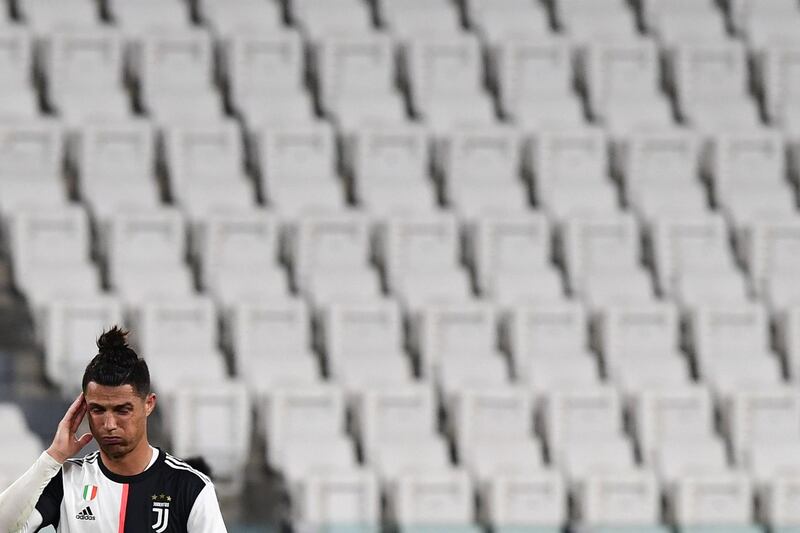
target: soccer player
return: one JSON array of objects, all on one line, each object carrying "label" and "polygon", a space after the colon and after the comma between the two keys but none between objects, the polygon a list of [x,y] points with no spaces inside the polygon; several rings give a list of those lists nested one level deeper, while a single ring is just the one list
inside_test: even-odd
[{"label": "soccer player", "polygon": [[[146,363],[126,343],[126,332],[115,326],[97,340],[98,353],[87,366],[82,381],[82,392],[72,404],[59,424],[53,442],[28,471],[0,495],[0,531],[30,533],[52,525],[60,532],[144,533],[226,533],[213,484],[206,476],[162,450],[150,446],[147,435],[147,419],[156,407],[156,395],[151,392],[149,371]],[[79,459],[72,459],[94,437],[100,449]],[[77,437],[76,432],[87,414],[91,433]]]}]

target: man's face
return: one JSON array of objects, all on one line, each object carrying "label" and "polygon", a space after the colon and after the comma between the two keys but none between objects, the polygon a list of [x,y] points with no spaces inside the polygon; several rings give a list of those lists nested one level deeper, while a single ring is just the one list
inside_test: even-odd
[{"label": "man's face", "polygon": [[145,438],[147,431],[147,418],[154,409],[156,400],[154,394],[150,394],[145,398],[140,397],[131,385],[125,385],[114,387],[100,385],[94,382],[89,382],[84,395],[88,408],[87,413],[91,432],[103,452],[111,458],[120,458],[128,454]]}]

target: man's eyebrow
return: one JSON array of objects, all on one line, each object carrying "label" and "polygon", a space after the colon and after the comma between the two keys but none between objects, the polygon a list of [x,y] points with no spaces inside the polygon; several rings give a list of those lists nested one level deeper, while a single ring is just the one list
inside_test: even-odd
[{"label": "man's eyebrow", "polygon": [[91,402],[87,405],[91,408],[99,407],[104,409],[109,408],[113,409],[128,408],[133,407],[133,404],[130,402],[128,402],[121,404],[110,406],[108,406],[93,402]]}]

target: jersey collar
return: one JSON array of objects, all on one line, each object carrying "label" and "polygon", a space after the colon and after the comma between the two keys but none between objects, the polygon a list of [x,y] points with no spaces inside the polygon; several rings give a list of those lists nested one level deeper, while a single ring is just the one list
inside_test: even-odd
[{"label": "jersey collar", "polygon": [[148,477],[157,470],[159,465],[164,462],[165,456],[164,451],[159,448],[156,448],[158,455],[155,462],[141,473],[131,476],[126,476],[117,474],[109,470],[103,463],[101,455],[98,452],[98,465],[102,473],[110,480],[122,484],[129,484],[138,482]]}]

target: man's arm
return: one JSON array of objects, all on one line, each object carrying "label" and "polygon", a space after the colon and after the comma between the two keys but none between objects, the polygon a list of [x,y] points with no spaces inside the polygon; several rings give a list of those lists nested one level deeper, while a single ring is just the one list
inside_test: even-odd
[{"label": "man's arm", "polygon": [[226,527],[224,523],[213,484],[207,483],[195,500],[187,522],[187,529],[188,533],[227,533]]},{"label": "man's arm", "polygon": [[39,457],[32,467],[8,488],[0,494],[0,531],[16,532],[22,530],[39,502],[46,488],[53,488],[47,493],[51,500],[58,490],[57,483],[48,486],[60,472],[62,464],[66,459],[75,455],[91,440],[91,435],[86,434],[79,438],[75,436],[77,430],[85,415],[87,409],[82,393],[73,403],[59,424],[53,442],[48,450]]}]

